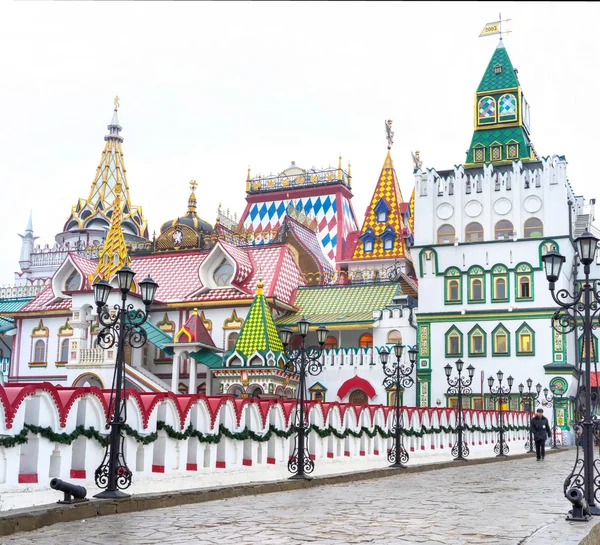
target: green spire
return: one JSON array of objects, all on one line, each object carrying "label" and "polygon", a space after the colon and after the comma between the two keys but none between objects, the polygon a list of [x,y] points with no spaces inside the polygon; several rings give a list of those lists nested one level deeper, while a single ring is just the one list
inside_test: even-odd
[{"label": "green spire", "polygon": [[263,283],[259,280],[257,292],[241,331],[235,343],[234,352],[236,352],[245,359],[258,352],[264,357],[269,352],[274,353],[274,359],[276,362],[283,351],[283,347],[273,320],[272,315],[263,292]]},{"label": "green spire", "polygon": [[475,95],[475,109],[474,132],[465,163],[466,167],[488,164],[509,164],[517,160],[525,161],[538,160],[529,136],[529,107],[525,99],[515,70],[501,39],[488,64]]},{"label": "green spire", "polygon": [[520,85],[517,76],[502,40],[501,39],[493,54],[488,65],[477,90],[478,93],[486,91],[490,91],[500,89],[516,88]]}]

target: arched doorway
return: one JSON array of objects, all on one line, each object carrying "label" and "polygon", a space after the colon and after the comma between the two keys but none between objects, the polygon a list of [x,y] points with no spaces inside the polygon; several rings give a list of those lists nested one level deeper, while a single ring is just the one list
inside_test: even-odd
[{"label": "arched doorway", "polygon": [[350,394],[349,398],[349,402],[355,404],[368,404],[368,397],[366,393],[361,389],[354,389]]},{"label": "arched doorway", "polygon": [[97,375],[89,373],[81,375],[73,382],[73,387],[80,387],[95,386],[103,390],[104,386],[101,379]]},{"label": "arched doorway", "polygon": [[227,393],[228,394],[233,396],[236,398],[240,398],[244,392],[243,388],[239,385],[235,385],[230,387]]}]

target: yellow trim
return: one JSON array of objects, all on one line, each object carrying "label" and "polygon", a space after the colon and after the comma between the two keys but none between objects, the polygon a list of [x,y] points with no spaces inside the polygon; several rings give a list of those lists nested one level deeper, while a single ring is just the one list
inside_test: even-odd
[{"label": "yellow trim", "polygon": [[188,340],[184,342],[192,342],[192,336],[191,334],[187,329],[185,325],[178,331],[174,338],[174,343],[180,342],[179,339],[181,335],[185,334]]},{"label": "yellow trim", "polygon": [[[488,94],[483,95],[477,102],[477,107],[476,111],[477,115],[477,125],[478,127],[496,124],[498,119],[497,115],[498,113],[497,107],[497,103],[496,99]],[[491,119],[491,116],[487,117],[480,117],[479,113],[480,107],[480,102],[487,98],[488,98],[494,101],[494,111],[493,122],[484,123],[480,123],[480,119]]]}]

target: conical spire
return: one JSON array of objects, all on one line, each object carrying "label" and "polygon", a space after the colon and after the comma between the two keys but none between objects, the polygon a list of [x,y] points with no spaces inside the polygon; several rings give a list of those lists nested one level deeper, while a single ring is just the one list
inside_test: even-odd
[{"label": "conical spire", "polygon": [[[406,233],[403,214],[401,209],[404,202],[393,164],[390,149],[391,145],[388,139],[388,149],[381,173],[365,215],[365,219],[353,253],[352,260],[369,260],[387,258],[402,258],[407,256],[404,237]],[[390,126],[386,122],[386,127]]]},{"label": "conical spire", "polygon": [[116,196],[115,187],[120,183],[123,219],[128,225],[134,237],[148,238],[147,223],[143,215],[141,207],[136,207],[131,204],[122,147],[123,138],[120,134],[122,128],[118,121],[119,98],[115,96],[113,115],[110,123],[107,127],[110,132],[104,136],[105,144],[104,149],[87,199],[80,199],[78,203],[73,209],[70,216],[65,225],[65,231],[86,229],[88,225],[93,222],[95,226],[90,228],[97,229],[97,225],[102,224],[96,220],[110,221],[110,211]]},{"label": "conical spire", "polygon": [[30,213],[29,218],[25,232],[26,236],[28,234],[33,234],[32,219],[32,211],[30,208]]},{"label": "conical spire", "polygon": [[96,272],[97,276],[96,281],[100,278],[109,281],[116,272],[124,266],[129,265],[131,260],[128,254],[127,248],[121,225],[123,218],[121,195],[121,184],[118,182],[114,189],[115,193],[115,199],[113,203],[111,223],[103,248],[100,252],[98,264]]},{"label": "conical spire", "polygon": [[529,107],[525,99],[515,70],[503,42],[501,40],[494,51],[478,87],[475,97],[475,128],[471,144],[467,152],[465,167],[477,166],[488,163],[501,164],[517,160],[526,161],[538,159],[530,139]]},{"label": "conical spire", "polygon": [[283,352],[283,347],[275,326],[272,315],[263,292],[263,283],[260,279],[257,286],[257,292],[244,324],[235,344],[234,351],[246,360],[253,355],[257,353],[264,357],[269,352],[273,352],[275,362]]}]

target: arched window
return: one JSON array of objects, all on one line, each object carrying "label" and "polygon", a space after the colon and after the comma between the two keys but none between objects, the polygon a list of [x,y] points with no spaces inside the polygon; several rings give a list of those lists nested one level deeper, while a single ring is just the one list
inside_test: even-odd
[{"label": "arched window", "polygon": [[521,276],[519,279],[519,298],[527,299],[531,297],[530,293],[530,281],[529,277],[525,276]]},{"label": "arched window", "polygon": [[455,239],[455,230],[453,226],[449,224],[444,224],[438,228],[437,235],[437,244],[445,244],[454,243]]},{"label": "arched window", "polygon": [[448,300],[451,301],[458,301],[460,297],[459,288],[459,281],[457,280],[451,280],[448,284],[449,289],[448,292]]},{"label": "arched window", "polygon": [[327,349],[333,349],[337,348],[337,338],[333,336],[328,336],[325,343],[324,348]]},{"label": "arched window", "polygon": [[402,337],[401,333],[397,330],[393,330],[388,333],[387,342],[389,344],[401,344],[402,342]]},{"label": "arched window", "polygon": [[365,239],[364,242],[364,251],[365,253],[369,253],[373,251],[373,240],[371,239]]},{"label": "arched window", "polygon": [[471,296],[470,301],[483,301],[483,283],[481,279],[477,278],[472,280],[471,285]]},{"label": "arched window", "polygon": [[234,349],[235,345],[235,343],[240,333],[236,332],[231,332],[233,333],[230,333],[227,339],[227,350],[231,351],[232,350]]},{"label": "arched window", "polygon": [[387,220],[387,212],[384,210],[380,210],[378,213],[378,222],[386,222]]},{"label": "arched window", "polygon": [[531,218],[526,220],[524,224],[524,237],[528,238],[543,237],[543,223],[537,218]]},{"label": "arched window", "polygon": [[350,393],[349,400],[350,403],[363,405],[364,404],[368,404],[368,397],[366,393],[361,389],[355,389]]},{"label": "arched window", "polygon": [[371,348],[373,345],[373,338],[372,334],[368,333],[365,333],[360,337],[359,342],[359,347],[364,348]]},{"label": "arched window", "polygon": [[58,361],[64,362],[68,361],[69,343],[69,339],[64,339],[61,344],[60,355],[60,360]]},{"label": "arched window", "polygon": [[506,220],[501,220],[496,223],[495,230],[495,239],[504,239],[511,238],[513,234],[514,229],[513,225],[510,221]]},{"label": "arched window", "polygon": [[394,245],[394,238],[392,237],[386,237],[383,242],[384,250],[392,250]]},{"label": "arched window", "polygon": [[45,360],[45,343],[43,340],[39,340],[35,342],[34,349],[34,362],[44,362]]},{"label": "arched window", "polygon": [[81,283],[81,277],[78,272],[75,271],[68,277],[65,283],[65,291],[73,291],[78,290]]},{"label": "arched window", "polygon": [[478,124],[493,123],[496,121],[496,102],[494,98],[489,96],[480,98],[478,105]]},{"label": "arched window", "polygon": [[483,241],[483,228],[480,223],[476,222],[471,222],[466,226],[465,231],[465,242],[474,242]]},{"label": "arched window", "polygon": [[499,300],[503,300],[507,298],[506,281],[505,277],[499,277],[495,278],[494,285],[494,299]]},{"label": "arched window", "polygon": [[223,259],[219,266],[215,270],[213,274],[213,280],[217,286],[226,286],[230,284],[231,279],[233,275],[233,268],[231,264],[225,259]]}]

